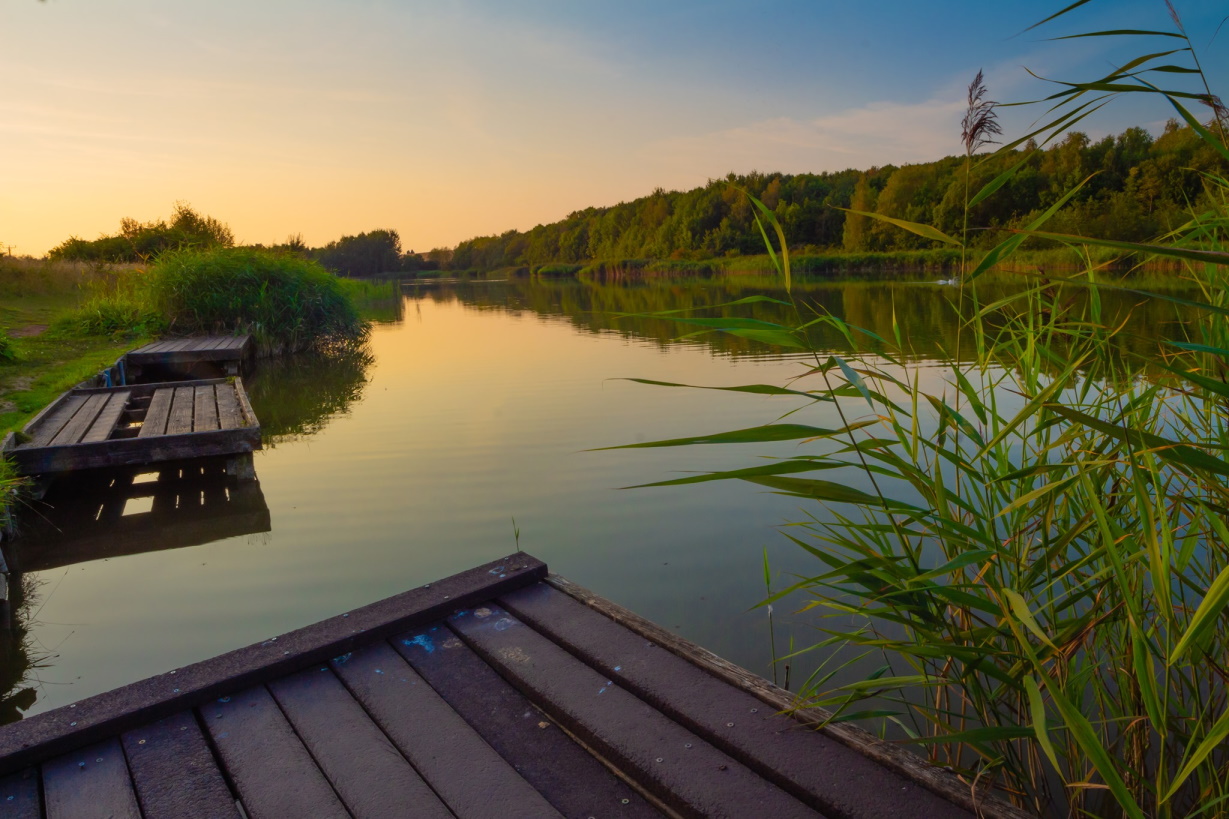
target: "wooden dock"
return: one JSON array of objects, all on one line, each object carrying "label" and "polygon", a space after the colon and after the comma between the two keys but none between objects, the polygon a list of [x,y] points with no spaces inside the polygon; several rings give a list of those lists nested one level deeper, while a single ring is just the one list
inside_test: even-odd
[{"label": "wooden dock", "polygon": [[151,370],[157,370],[165,376],[179,372],[193,372],[195,367],[203,363],[221,368],[226,375],[239,375],[244,364],[253,354],[253,343],[250,335],[232,336],[213,335],[155,341],[127,353],[124,358],[128,382],[138,382],[144,373]]},{"label": "wooden dock", "polygon": [[248,453],[261,447],[260,428],[239,378],[95,388],[77,388],[67,392],[32,419],[20,435],[10,433],[0,446],[0,454],[10,459],[21,475],[41,475],[63,473],[81,469],[150,463],[188,458]]},{"label": "wooden dock", "polygon": [[549,573],[542,562],[520,553],[278,637],[0,728],[0,817],[82,816],[149,817],[570,817],[972,817],[1019,817],[1025,815],[897,747],[845,726],[812,730],[807,720],[778,713],[790,703],[788,693]]}]

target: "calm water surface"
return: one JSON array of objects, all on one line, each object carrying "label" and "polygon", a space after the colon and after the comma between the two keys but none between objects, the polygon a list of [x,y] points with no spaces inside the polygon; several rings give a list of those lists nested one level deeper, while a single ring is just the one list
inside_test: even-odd
[{"label": "calm water surface", "polygon": [[[817,566],[774,529],[816,510],[749,484],[717,483],[661,489],[618,489],[696,471],[751,465],[757,456],[790,454],[794,444],[598,451],[593,448],[770,423],[797,403],[749,395],[647,386],[619,379],[629,377],[710,385],[782,382],[801,373],[806,363],[736,339],[711,336],[674,342],[678,330],[662,322],[615,318],[613,314],[679,308],[765,292],[763,285],[699,282],[596,286],[518,281],[407,286],[399,303],[387,305],[369,341],[370,358],[328,362],[305,358],[263,364],[248,385],[267,440],[254,459],[259,484],[228,496],[217,480],[186,484],[179,497],[108,501],[86,482],[67,483],[48,498],[56,508],[40,510],[62,535],[30,534],[19,548],[44,555],[45,569],[25,575],[28,634],[5,647],[0,720],[42,711],[287,631],[498,557],[520,546],[563,575],[761,674],[772,676],[767,617],[756,605],[764,596],[763,557],[766,548],[778,588]],[[956,350],[949,287],[854,284],[803,289],[805,301],[887,335],[894,307],[923,371],[941,381],[943,350]],[[815,642],[813,622],[777,606],[777,648]],[[1181,315],[1139,316],[1139,324],[1162,332]],[[790,420],[832,426],[823,408]],[[816,343],[840,349],[836,335]]]}]

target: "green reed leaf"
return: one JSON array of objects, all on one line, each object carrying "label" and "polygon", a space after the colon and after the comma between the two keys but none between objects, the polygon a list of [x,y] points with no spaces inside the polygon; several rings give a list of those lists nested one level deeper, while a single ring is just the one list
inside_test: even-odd
[{"label": "green reed leaf", "polygon": [[754,394],[780,396],[794,396],[806,398],[812,400],[825,400],[827,396],[805,391],[793,390],[773,385],[759,384],[719,387],[668,382],[639,378],[624,378],[623,380],[655,386],[675,387],[736,392]]},{"label": "green reed leaf", "polygon": [[1073,245],[1089,245],[1105,247],[1146,254],[1229,266],[1229,253],[1215,251],[1195,250],[1174,246],[1104,239],[1067,234],[1061,234],[1040,231],[1031,226],[1013,232]]},{"label": "green reed leaf", "polygon": [[1045,705],[1038,685],[1034,676],[1029,675],[1023,678],[1023,683],[1029,703],[1029,707],[1033,734],[1053,767],[1058,772],[1063,770],[1050,738],[1047,726]]},{"label": "green reed leaf", "polygon": [[1226,566],[1209,586],[1200,604],[1179,641],[1170,654],[1168,661],[1171,666],[1177,663],[1193,643],[1197,642],[1209,629],[1216,625],[1222,613],[1229,604],[1229,566]]},{"label": "green reed leaf", "polygon": [[847,433],[850,429],[854,429],[874,423],[874,421],[867,421],[857,425],[852,425],[848,428],[831,429],[797,424],[773,424],[713,434],[598,448],[589,451],[599,451],[621,449],[685,446],[705,444],[760,443],[769,442],[826,438]]},{"label": "green reed leaf", "polygon": [[824,501],[866,505],[884,506],[905,511],[918,512],[926,511],[911,504],[889,498],[881,498],[846,485],[822,480],[765,476],[761,477],[744,478],[749,482],[777,490],[784,494]]},{"label": "green reed leaf", "polygon": [[1229,735],[1229,709],[1214,724],[1200,744],[1190,751],[1183,766],[1175,777],[1168,790],[1159,801],[1163,804],[1169,800],[1181,787],[1190,776],[1204,761],[1211,753],[1221,747]]},{"label": "green reed leaf", "polygon": [[896,226],[928,239],[956,246],[962,246],[960,241],[931,226],[891,217],[876,213],[843,208],[836,208],[845,212],[867,217]]},{"label": "green reed leaf", "polygon": [[1229,463],[1192,446],[1171,441],[1155,434],[1136,429],[1122,427],[1060,404],[1048,404],[1047,409],[1069,420],[1098,431],[1124,442],[1151,450],[1169,462],[1190,468],[1229,476]]},{"label": "green reed leaf", "polygon": [[804,460],[792,459],[773,463],[762,466],[692,475],[687,477],[625,487],[630,489],[685,485],[712,481],[742,479],[753,477],[821,471],[828,469],[845,468],[849,465],[842,463],[826,463],[814,460]]}]

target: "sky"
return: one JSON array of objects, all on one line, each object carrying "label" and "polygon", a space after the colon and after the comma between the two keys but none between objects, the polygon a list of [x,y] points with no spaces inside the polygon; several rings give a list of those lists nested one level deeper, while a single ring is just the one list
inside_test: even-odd
[{"label": "sky", "polygon": [[[659,188],[685,190],[732,172],[817,172],[926,161],[958,152],[966,85],[983,68],[991,98],[1002,102],[1038,99],[1054,89],[1031,75],[1089,81],[1142,52],[1140,43],[1117,38],[1050,39],[1056,36],[1106,28],[1172,28],[1163,0],[1093,0],[1052,25],[1024,31],[1070,1],[976,2],[961,0],[756,0],[259,0],[45,0],[2,0],[0,18],[0,243],[17,255],[41,255],[64,239],[116,233],[122,217],[165,220],[179,200],[230,225],[240,243],[278,243],[297,233],[312,246],[371,229],[396,228],[406,251],[452,246],[461,240],[556,221],[577,210],[632,200]],[[1223,0],[1174,0],[1214,86],[1229,78],[1229,32]],[[1156,100],[1120,100],[1079,125],[1094,138],[1138,124],[1157,132],[1172,113]],[[1023,134],[1043,110],[1035,106],[1001,110],[1007,137]]]}]

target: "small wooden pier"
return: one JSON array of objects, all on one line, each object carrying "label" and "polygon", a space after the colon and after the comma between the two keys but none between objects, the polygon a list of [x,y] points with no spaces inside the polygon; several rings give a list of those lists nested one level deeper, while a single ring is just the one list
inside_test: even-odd
[{"label": "small wooden pier", "polygon": [[188,458],[249,453],[261,447],[260,428],[239,378],[95,388],[76,388],[64,394],[30,421],[21,434],[10,433],[0,446],[0,455],[9,458],[21,475],[41,475],[63,473],[81,469],[151,463]]},{"label": "small wooden pier", "polygon": [[533,557],[520,553],[287,634],[0,728],[0,817],[82,816],[149,817],[389,817],[754,817],[1021,817],[1023,813],[911,754],[847,726],[814,727],[824,712],[785,715],[791,695],[555,575]]},{"label": "small wooden pier", "polygon": [[221,336],[213,335],[155,341],[127,353],[123,359],[128,381],[138,381],[144,372],[150,370],[192,372],[196,366],[203,363],[222,368],[226,375],[239,375],[244,362],[250,358],[253,352],[253,344],[250,335],[232,336]]}]

